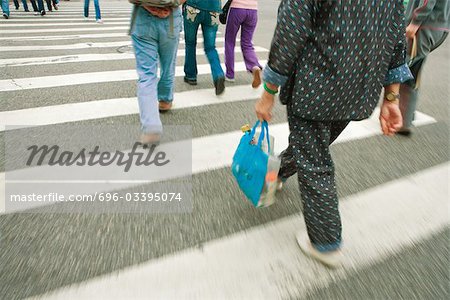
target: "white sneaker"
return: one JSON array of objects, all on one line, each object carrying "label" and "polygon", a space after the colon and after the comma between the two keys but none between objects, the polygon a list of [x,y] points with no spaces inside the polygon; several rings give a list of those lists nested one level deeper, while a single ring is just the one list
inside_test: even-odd
[{"label": "white sneaker", "polygon": [[96,23],[100,24],[104,24],[103,23],[102,19],[98,19],[97,21],[96,19]]},{"label": "white sneaker", "polygon": [[88,21],[90,19],[88,17],[84,17],[84,21]]},{"label": "white sneaker", "polygon": [[339,268],[342,264],[342,254],[340,250],[333,251],[327,252],[321,252],[316,249],[311,243],[307,235],[308,234],[301,234],[297,235],[297,242],[301,249],[304,254],[312,258],[326,266],[330,268]]},{"label": "white sneaker", "polygon": [[232,78],[225,77],[225,81],[233,83],[236,81],[234,80],[236,79]]}]

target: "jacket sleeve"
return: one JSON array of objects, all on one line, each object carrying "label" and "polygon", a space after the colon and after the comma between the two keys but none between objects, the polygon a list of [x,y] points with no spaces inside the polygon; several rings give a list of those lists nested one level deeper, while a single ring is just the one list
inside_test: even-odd
[{"label": "jacket sleeve", "polygon": [[294,67],[296,62],[304,47],[307,40],[312,33],[313,16],[314,4],[315,0],[283,0],[280,5],[278,11],[277,23],[274,35],[272,41],[267,65],[264,71],[264,81],[282,86],[286,82]]},{"label": "jacket sleeve", "polygon": [[420,0],[418,7],[414,9],[411,22],[416,25],[421,25],[428,17],[432,12],[436,4],[437,0]]},{"label": "jacket sleeve", "polygon": [[391,58],[388,71],[385,77],[384,86],[386,86],[395,83],[402,83],[409,80],[413,78],[409,68],[406,63],[406,47],[405,24],[405,19],[403,7],[404,6],[400,5],[396,8],[394,25],[392,31],[388,32],[395,37],[393,40],[395,44]]}]

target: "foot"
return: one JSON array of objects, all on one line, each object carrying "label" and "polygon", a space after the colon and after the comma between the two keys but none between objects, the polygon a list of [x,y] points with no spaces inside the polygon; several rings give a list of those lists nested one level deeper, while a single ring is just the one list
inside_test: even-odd
[{"label": "foot", "polygon": [[253,76],[252,87],[254,88],[258,88],[261,84],[262,80],[261,79],[261,68],[259,67],[253,67],[252,72]]},{"label": "foot", "polygon": [[88,17],[84,17],[84,20],[87,21],[90,19]]},{"label": "foot", "polygon": [[10,18],[9,17],[6,13],[3,13],[2,16],[6,19]]},{"label": "foot", "polygon": [[304,254],[312,258],[326,266],[330,268],[339,268],[342,264],[342,254],[340,250],[331,251],[325,252],[321,252],[316,249],[311,243],[307,235],[305,234],[299,234],[297,237],[297,242],[301,249]]},{"label": "foot", "polygon": [[214,83],[215,89],[215,93],[216,95],[220,95],[224,93],[225,89],[225,77],[219,77]]},{"label": "foot", "polygon": [[194,86],[197,85],[197,79],[190,79],[186,77],[184,77],[184,82],[189,84],[190,85]]},{"label": "foot", "polygon": [[41,14],[39,13],[41,12],[36,11],[35,13],[34,11],[34,15],[36,15],[36,16]]},{"label": "foot", "polygon": [[23,10],[26,12],[30,12],[29,9],[25,9],[27,10]]},{"label": "foot", "polygon": [[161,137],[161,135],[156,133],[142,133],[140,137],[140,143],[144,145],[159,145]]},{"label": "foot", "polygon": [[402,127],[397,133],[397,134],[408,137],[411,135],[411,130],[410,128]]},{"label": "foot", "polygon": [[41,17],[42,16],[46,15],[46,13],[43,9],[40,13]]},{"label": "foot", "polygon": [[233,83],[235,82],[235,78],[233,78],[225,77],[225,81]]},{"label": "foot", "polygon": [[172,102],[166,101],[159,101],[159,111],[161,112],[165,112],[169,111],[172,107]]},{"label": "foot", "polygon": [[53,5],[54,9],[57,10],[59,9],[57,4]]},{"label": "foot", "polygon": [[101,24],[103,24],[103,21],[101,19],[97,19],[96,22],[96,23]]}]

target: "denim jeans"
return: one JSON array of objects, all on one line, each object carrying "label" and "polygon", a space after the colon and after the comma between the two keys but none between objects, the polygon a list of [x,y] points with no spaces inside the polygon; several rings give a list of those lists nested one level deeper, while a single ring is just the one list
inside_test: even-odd
[{"label": "denim jeans", "polygon": [[[26,0],[21,0],[23,6],[25,11],[28,11],[28,6]],[[14,0],[14,4],[16,9],[18,9],[20,7],[19,2],[18,0]]]},{"label": "denim jeans", "polygon": [[[140,114],[141,128],[144,133],[162,133],[162,125],[159,114],[158,101],[172,102],[173,98],[176,59],[182,23],[181,11],[178,9],[173,11],[173,19],[170,17],[163,19],[153,16],[144,9],[140,7],[137,12],[135,21],[131,36],[136,58],[136,65],[138,76],[138,88],[137,92]],[[160,78],[158,82],[158,64],[160,64]]]},{"label": "denim jeans", "polygon": [[[101,15],[99,3],[99,0],[94,0],[95,11],[96,15],[96,20],[97,20],[101,19]],[[84,5],[84,16],[87,17],[89,16],[89,8],[90,0],[85,0]]]},{"label": "denim jeans", "polygon": [[192,80],[197,79],[197,73],[198,75],[196,56],[197,33],[200,25],[201,25],[204,39],[204,49],[211,67],[212,76],[214,81],[221,77],[224,77],[224,73],[220,63],[220,59],[215,46],[218,27],[218,14],[193,8],[186,5],[183,8],[185,39],[185,60],[184,71],[187,78]]},{"label": "denim jeans", "polygon": [[[31,3],[33,7],[33,10],[36,12],[45,11],[44,3],[43,0],[34,0],[30,0]],[[36,1],[39,3],[36,6]]]},{"label": "denim jeans", "polygon": [[2,12],[8,16],[10,15],[9,4],[9,0],[1,0],[1,6]]}]

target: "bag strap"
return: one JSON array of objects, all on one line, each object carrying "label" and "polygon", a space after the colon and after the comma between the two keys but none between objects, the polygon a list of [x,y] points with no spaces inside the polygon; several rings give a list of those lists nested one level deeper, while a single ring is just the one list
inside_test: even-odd
[{"label": "bag strap", "polygon": [[261,133],[258,140],[257,146],[260,148],[265,137],[267,139],[268,147],[268,153],[270,153],[271,145],[270,146],[270,141],[269,130],[267,121],[263,121],[262,123],[258,120],[254,125],[250,134],[251,134],[251,138],[253,138],[255,134],[256,130],[259,126],[261,123]]}]

